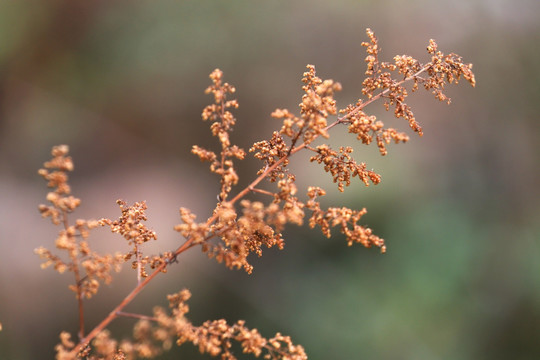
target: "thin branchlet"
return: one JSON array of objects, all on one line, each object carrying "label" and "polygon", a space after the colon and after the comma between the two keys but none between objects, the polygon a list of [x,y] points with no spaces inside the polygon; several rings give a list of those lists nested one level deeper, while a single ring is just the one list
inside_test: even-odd
[{"label": "thin branchlet", "polygon": [[[302,346],[293,344],[290,338],[279,333],[271,338],[264,338],[258,330],[248,328],[243,320],[230,324],[224,320],[212,320],[196,326],[186,316],[189,311],[187,301],[191,295],[186,289],[169,296],[169,310],[156,306],[152,316],[122,311],[158,274],[166,272],[169,265],[177,262],[180,254],[194,247],[200,247],[202,251],[231,269],[242,269],[249,273],[253,271],[250,255],[262,256],[265,248],[284,248],[285,240],[282,234],[288,224],[302,225],[306,221],[311,228],[319,227],[324,236],[330,238],[335,230],[343,234],[348,245],[359,244],[367,248],[375,247],[385,253],[386,243],[368,227],[359,223],[368,210],[356,210],[341,206],[323,208],[319,200],[327,191],[314,185],[300,190],[296,183],[297,175],[290,165],[290,158],[304,149],[312,154],[310,161],[321,165],[342,193],[357,178],[367,186],[381,183],[381,176],[353,158],[353,148],[348,144],[335,149],[320,140],[330,138],[333,127],[344,126],[363,145],[375,143],[382,155],[386,155],[389,143],[404,143],[410,140],[406,133],[385,125],[383,121],[366,112],[366,107],[379,100],[387,111],[392,111],[394,116],[405,120],[412,131],[422,136],[423,130],[405,99],[422,87],[440,100],[449,103],[450,99],[444,93],[446,85],[456,83],[462,78],[476,86],[471,64],[465,64],[460,56],[440,52],[434,40],[430,40],[427,49],[430,61],[423,63],[407,55],[395,56],[392,62],[381,62],[379,41],[371,30],[367,29],[368,41],[362,43],[367,52],[361,98],[339,110],[334,96],[342,88],[338,82],[318,78],[314,65],[308,65],[302,79],[304,93],[297,114],[286,109],[277,109],[270,115],[281,122],[281,126],[269,139],[255,142],[248,152],[263,163],[254,180],[244,188],[232,193],[239,180],[236,162],[245,158],[246,152],[232,141],[231,133],[236,123],[232,110],[238,107],[237,100],[228,98],[235,93],[235,87],[223,81],[223,72],[217,68],[210,74],[211,84],[205,91],[213,96],[214,102],[203,109],[202,119],[210,123],[211,134],[219,140],[219,152],[193,145],[192,151],[201,161],[210,163],[210,171],[220,178],[216,206],[205,222],[198,222],[196,215],[186,208],[179,208],[181,223],[174,227],[184,241],[174,250],[155,255],[145,255],[144,244],[157,238],[157,234],[145,225],[147,207],[145,202],[137,202],[129,206],[124,200],[117,200],[122,215],[116,220],[76,220],[73,225],[68,216],[80,205],[80,199],[72,196],[67,174],[74,169],[67,145],[53,147],[52,157],[39,172],[52,190],[47,196],[50,205],[40,205],[39,212],[61,228],[55,244],[58,254],[42,247],[35,250],[44,260],[42,267],[53,266],[59,273],[72,272],[76,282],[69,288],[75,292],[79,303],[79,342],[72,341],[69,333],[63,331],[56,349],[58,359],[128,359],[157,357],[174,344],[192,343],[203,353],[229,360],[237,359],[232,350],[233,342],[239,343],[243,352],[268,359],[305,360],[307,356]],[[82,300],[97,294],[100,282],[110,283],[112,270],[117,270],[127,260],[136,271],[137,285],[95,328],[85,335]],[[99,254],[91,249],[90,230],[104,225],[124,239],[129,250],[115,254]],[[107,329],[110,322],[119,317],[138,318],[131,340],[116,341]],[[259,187],[263,181],[268,182],[269,189]]]}]

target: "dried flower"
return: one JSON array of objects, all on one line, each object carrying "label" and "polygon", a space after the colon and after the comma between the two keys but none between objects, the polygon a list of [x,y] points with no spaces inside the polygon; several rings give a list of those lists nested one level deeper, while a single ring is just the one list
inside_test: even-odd
[{"label": "dried flower", "polygon": [[[70,221],[69,216],[82,202],[72,195],[67,174],[74,169],[67,145],[54,146],[51,159],[38,171],[52,189],[47,195],[48,205],[38,206],[42,215],[61,227],[55,245],[59,255],[41,246],[34,251],[44,260],[42,268],[51,266],[60,273],[72,272],[75,280],[69,288],[76,293],[79,313],[79,343],[74,343],[69,333],[62,332],[56,350],[58,359],[118,360],[156,357],[176,344],[192,343],[202,353],[228,360],[238,359],[232,350],[233,343],[238,343],[244,353],[267,359],[307,360],[303,346],[293,344],[290,337],[278,333],[272,338],[264,338],[258,330],[248,328],[242,319],[231,325],[223,319],[206,321],[197,327],[187,318],[190,292],[185,289],[168,297],[169,309],[155,307],[152,316],[122,312],[125,306],[155,277],[177,261],[177,256],[193,247],[200,247],[203,252],[232,269],[243,269],[250,274],[254,270],[249,255],[263,256],[263,248],[284,248],[285,242],[282,233],[288,224],[302,225],[306,219],[311,228],[319,226],[324,236],[330,238],[334,229],[343,234],[349,246],[357,243],[367,248],[376,247],[385,253],[386,243],[368,227],[360,224],[367,209],[356,210],[341,206],[322,207],[319,199],[327,193],[320,187],[309,186],[306,193],[296,185],[297,175],[290,165],[290,158],[303,149],[312,153],[310,161],[321,164],[342,193],[356,177],[367,186],[380,183],[381,176],[353,158],[353,146],[345,145],[336,150],[319,140],[329,138],[333,127],[343,125],[364,145],[376,144],[381,155],[387,155],[387,144],[409,142],[409,135],[392,128],[386,128],[384,122],[366,112],[367,106],[380,99],[387,111],[392,110],[395,117],[405,119],[412,130],[422,136],[423,131],[406,99],[421,87],[431,92],[441,101],[450,101],[443,92],[447,84],[457,83],[462,77],[475,87],[475,80],[471,64],[465,64],[457,54],[444,55],[432,39],[427,48],[430,61],[424,64],[408,55],[396,55],[391,63],[379,60],[380,48],[374,32],[367,28],[368,42],[361,43],[367,51],[365,77],[362,86],[362,98],[338,111],[334,94],[342,89],[340,83],[319,78],[313,65],[308,65],[302,77],[303,91],[298,116],[286,109],[276,109],[271,116],[281,121],[281,128],[268,139],[256,142],[249,150],[263,164],[254,180],[235,194],[232,189],[240,182],[235,161],[244,159],[247,153],[233,142],[232,131],[236,123],[232,110],[238,107],[238,101],[227,98],[236,91],[233,86],[223,81],[223,72],[217,69],[210,74],[211,84],[205,92],[212,95],[214,102],[202,111],[202,120],[210,122],[211,133],[219,142],[219,152],[193,145],[192,151],[201,161],[210,163],[210,171],[220,177],[216,206],[205,222],[196,222],[196,215],[186,208],[180,208],[181,223],[174,227],[184,240],[176,250],[163,252],[159,255],[146,255],[143,246],[151,240],[157,240],[157,234],[145,225],[147,207],[145,202],[137,202],[130,206],[122,200],[117,201],[121,211],[120,219],[82,220]],[[97,294],[101,282],[111,283],[113,273],[124,261],[131,261],[132,268],[137,270],[137,285],[112,312],[85,336],[83,300]],[[94,229],[105,225],[127,242],[130,249],[122,254],[99,254],[92,250],[90,235]],[[116,341],[106,328],[112,320],[121,316],[137,318],[131,340]],[[259,186],[264,179],[268,182],[269,189]]]}]

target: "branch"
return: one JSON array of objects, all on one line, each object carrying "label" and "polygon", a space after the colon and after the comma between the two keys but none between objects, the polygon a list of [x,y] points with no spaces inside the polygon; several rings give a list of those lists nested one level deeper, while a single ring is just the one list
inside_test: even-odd
[{"label": "branch", "polygon": [[[167,260],[155,268],[153,272],[136,286],[101,322],[84,337],[80,339],[79,343],[72,349],[71,354],[75,355],[83,348],[103,330],[115,319],[120,316],[143,318],[154,320],[154,318],[136,314],[126,313],[122,311],[149,283],[171,263],[175,261],[177,256],[196,245],[192,236],[175,250]],[[255,188],[258,184],[288,159],[295,154],[309,145],[305,142],[295,147],[294,146],[299,137],[298,135],[292,142],[291,146],[287,154],[271,165],[266,168],[262,173],[230,200],[223,202],[232,206],[250,192],[257,192],[265,194],[271,193]],[[369,105],[387,94],[391,89],[386,88],[366,101],[361,103],[345,115],[339,117],[331,124],[325,127],[324,130],[329,130],[339,124],[346,123],[348,118],[354,115]],[[427,70],[434,65],[430,63],[414,74],[397,83],[399,85],[411,80]],[[216,212],[205,222],[208,227],[216,221],[219,213]],[[209,240],[218,234],[213,233],[205,237],[204,241]],[[315,134],[312,139],[313,140],[321,135]],[[82,303],[79,310],[82,318]],[[223,157],[221,160],[223,167]]]}]

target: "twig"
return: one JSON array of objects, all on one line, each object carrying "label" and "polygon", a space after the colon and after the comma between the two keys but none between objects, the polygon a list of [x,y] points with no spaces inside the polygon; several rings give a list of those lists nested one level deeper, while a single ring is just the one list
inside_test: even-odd
[{"label": "twig", "polygon": [[[77,256],[76,254],[75,256],[71,258],[73,265],[73,272],[75,277],[76,291],[76,295],[78,307],[79,321],[79,327],[78,336],[80,340],[84,337],[85,328],[84,323],[84,311],[82,293],[82,283]],[[62,212],[63,221],[63,225],[66,232],[68,231],[69,225],[67,213],[64,209]]]},{"label": "twig", "polygon": [[135,318],[143,320],[153,321],[157,321],[159,320],[155,317],[140,314],[124,312],[119,311],[117,314],[118,316]]}]

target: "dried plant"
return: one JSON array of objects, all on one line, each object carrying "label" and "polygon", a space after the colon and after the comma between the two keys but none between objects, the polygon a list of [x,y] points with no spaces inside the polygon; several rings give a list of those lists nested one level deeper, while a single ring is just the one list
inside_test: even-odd
[{"label": "dried plant", "polygon": [[[205,91],[214,97],[214,102],[202,111],[202,120],[209,121],[212,134],[218,139],[221,146],[217,152],[194,145],[192,151],[202,161],[210,163],[210,171],[220,177],[218,201],[211,215],[203,222],[197,222],[196,217],[189,209],[180,208],[181,223],[174,227],[183,240],[177,249],[157,255],[146,255],[143,249],[145,243],[157,239],[157,234],[145,226],[147,206],[143,201],[130,205],[118,199],[121,215],[118,220],[70,220],[70,215],[82,202],[72,195],[67,175],[74,168],[66,145],[53,147],[52,157],[39,172],[53,190],[46,195],[50,205],[40,205],[39,212],[61,228],[55,243],[56,253],[42,247],[35,250],[44,261],[41,267],[53,266],[57,272],[73,272],[74,284],[70,286],[78,302],[79,316],[78,340],[72,340],[69,333],[63,332],[56,348],[58,360],[152,358],[175,344],[192,343],[202,352],[224,359],[237,359],[231,349],[233,341],[239,343],[243,352],[267,359],[307,359],[303,346],[293,344],[290,338],[279,333],[271,338],[264,338],[257,330],[246,327],[243,320],[231,325],[224,320],[208,321],[197,327],[187,318],[189,293],[186,289],[168,297],[170,309],[155,308],[151,316],[123,312],[124,308],[158,275],[166,272],[183,252],[195,246],[230,269],[243,269],[250,274],[253,269],[249,254],[262,256],[263,248],[284,248],[283,230],[288,223],[302,225],[306,220],[311,228],[319,227],[325,236],[330,237],[334,229],[344,234],[348,245],[359,243],[365,247],[378,247],[382,253],[387,249],[383,240],[360,222],[367,209],[355,210],[344,207],[321,208],[319,198],[326,194],[320,187],[307,187],[306,197],[299,195],[295,175],[289,167],[290,158],[300,151],[309,151],[312,155],[309,161],[322,164],[342,192],[356,176],[367,186],[381,182],[381,176],[352,158],[353,149],[349,145],[334,149],[323,143],[316,146],[315,141],[321,138],[329,139],[331,128],[343,125],[364,144],[376,143],[381,154],[386,155],[388,143],[408,142],[409,137],[365,112],[367,106],[378,100],[398,118],[404,118],[412,130],[422,136],[422,129],[405,99],[421,87],[432,92],[441,101],[450,101],[444,93],[446,84],[456,83],[462,78],[475,85],[472,65],[463,63],[457,54],[444,55],[432,39],[427,48],[431,60],[424,64],[409,56],[395,56],[392,63],[379,60],[380,47],[373,32],[367,29],[368,42],[361,43],[367,50],[365,78],[362,90],[363,98],[341,110],[337,108],[334,94],[342,89],[339,83],[318,78],[314,65],[308,65],[302,79],[304,92],[298,116],[286,109],[276,109],[271,116],[282,121],[281,129],[273,133],[270,139],[257,142],[248,151],[263,163],[253,181],[243,189],[232,193],[239,180],[235,164],[246,157],[247,152],[231,142],[231,131],[237,122],[231,110],[238,107],[238,102],[228,97],[236,91],[233,86],[223,81],[223,73],[217,69],[210,74],[212,84]],[[91,298],[98,292],[100,283],[110,283],[114,272],[127,260],[135,270],[138,284],[91,332],[85,332],[83,300]],[[131,250],[126,253],[100,254],[92,250],[89,235],[92,229],[104,226],[124,238]],[[132,339],[119,341],[112,338],[107,328],[111,321],[120,317],[136,317],[138,321],[134,327]],[[274,185],[273,192],[260,187],[262,180]]]}]

